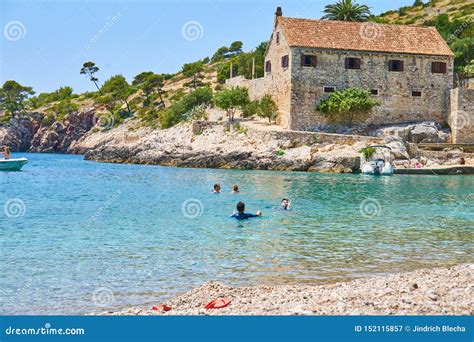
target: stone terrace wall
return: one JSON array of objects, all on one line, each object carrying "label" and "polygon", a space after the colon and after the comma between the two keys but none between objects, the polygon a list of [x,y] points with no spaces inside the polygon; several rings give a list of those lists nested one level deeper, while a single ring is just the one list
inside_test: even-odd
[{"label": "stone terrace wall", "polygon": [[452,135],[452,143],[474,143],[474,89],[460,88],[451,89],[451,106],[449,119]]},{"label": "stone terrace wall", "polygon": [[265,95],[271,85],[271,79],[266,78],[264,77],[251,80],[246,79],[242,76],[238,76],[227,80],[226,83],[227,86],[240,86],[248,88],[249,92],[249,96],[251,100],[255,100],[260,98]]}]

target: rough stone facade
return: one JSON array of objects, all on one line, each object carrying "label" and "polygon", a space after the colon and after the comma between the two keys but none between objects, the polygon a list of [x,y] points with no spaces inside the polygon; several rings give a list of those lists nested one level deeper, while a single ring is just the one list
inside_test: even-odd
[{"label": "rough stone facade", "polygon": [[451,130],[453,143],[467,143],[474,144],[474,89],[464,88],[456,88],[451,91],[451,106],[449,118],[449,123]]},{"label": "rough stone facade", "polygon": [[[357,87],[377,91],[378,94],[373,96],[381,103],[364,122],[374,124],[387,124],[433,120],[440,122],[446,122],[449,105],[449,92],[451,88],[452,72],[452,58],[447,57],[415,56],[375,53],[371,54],[358,52],[340,51],[325,51],[313,49],[292,48],[292,61],[291,129],[307,129],[314,125],[325,121],[324,117],[316,111],[317,105],[330,94],[324,92],[324,87],[330,87],[336,90],[352,87]],[[317,55],[317,67],[300,67],[301,54]],[[431,65],[432,61],[441,61],[448,64],[448,72],[444,74],[431,74]],[[361,68],[353,70],[345,68],[345,57],[361,58]],[[390,59],[402,60],[404,64],[404,72],[388,71],[388,63]],[[421,97],[412,96],[412,91],[421,91]]]},{"label": "rough stone facade", "polygon": [[[324,89],[329,87],[338,90],[350,87],[358,87],[378,92],[374,95],[382,104],[373,110],[369,118],[354,124],[389,124],[426,121],[447,122],[450,109],[450,91],[453,86],[453,56],[359,51],[347,51],[335,49],[324,49],[297,47],[289,45],[279,22],[276,17],[274,28],[266,54],[265,61],[271,63],[271,71],[266,71],[264,77],[253,80],[246,80],[241,77],[228,80],[227,84],[249,87],[249,94],[252,99],[259,98],[265,94],[271,94],[279,108],[277,123],[287,128],[297,130],[310,130],[318,124],[327,123],[325,117],[316,111],[318,104],[329,95]],[[315,55],[317,59],[316,66],[301,66],[301,54]],[[345,63],[346,57],[360,58],[360,69],[347,69]],[[403,72],[389,71],[389,60],[401,60],[404,64]],[[432,62],[446,62],[446,73],[432,73]],[[282,57],[288,55],[289,60],[288,67],[282,67]]]}]

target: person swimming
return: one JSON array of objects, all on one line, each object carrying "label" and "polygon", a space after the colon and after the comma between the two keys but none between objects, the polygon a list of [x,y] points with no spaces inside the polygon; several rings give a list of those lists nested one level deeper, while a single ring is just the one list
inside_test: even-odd
[{"label": "person swimming", "polygon": [[290,206],[291,204],[290,200],[286,198],[285,198],[281,200],[280,209],[283,210],[290,210]]},{"label": "person swimming", "polygon": [[256,217],[260,217],[262,215],[261,211],[257,211],[256,214],[246,213],[245,212],[245,203],[241,202],[238,202],[236,206],[237,212],[233,211],[235,212],[231,215],[232,218],[236,218],[238,220],[243,220]]},{"label": "person swimming", "polygon": [[216,193],[217,194],[221,192],[221,188],[220,184],[216,183],[217,184],[214,184],[213,188],[212,193]]},{"label": "person swimming", "polygon": [[239,192],[239,188],[238,185],[235,185],[234,184],[233,189],[231,193],[236,194],[240,193]]}]

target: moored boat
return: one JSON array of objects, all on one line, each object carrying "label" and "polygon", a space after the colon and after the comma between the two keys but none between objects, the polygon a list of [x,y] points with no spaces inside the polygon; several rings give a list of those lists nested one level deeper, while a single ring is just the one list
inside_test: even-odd
[{"label": "moored boat", "polygon": [[0,159],[0,171],[20,171],[21,169],[28,161],[26,158],[12,158],[10,159]]},{"label": "moored boat", "polygon": [[363,154],[363,162],[361,168],[361,172],[365,174],[378,175],[391,175],[395,172],[391,163],[391,148],[387,146],[379,145],[375,145],[373,146],[369,146],[361,150]]}]

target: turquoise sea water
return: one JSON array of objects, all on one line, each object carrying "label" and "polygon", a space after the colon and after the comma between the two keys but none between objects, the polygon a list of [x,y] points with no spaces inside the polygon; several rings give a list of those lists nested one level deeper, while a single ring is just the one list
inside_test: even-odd
[{"label": "turquoise sea water", "polygon": [[[151,306],[211,280],[233,285],[324,283],[427,267],[474,261],[474,176],[406,176],[378,177],[355,175],[201,169],[184,169],[155,166],[106,164],[84,161],[81,156],[38,154],[16,154],[30,159],[22,172],[0,173],[0,314],[79,314],[121,309],[132,306]],[[241,222],[228,218],[239,199],[245,201],[248,211],[263,210],[264,217]],[[282,197],[292,198],[293,210],[285,213],[276,209]],[[212,184],[222,183],[223,192],[219,195],[211,194]],[[233,184],[240,185],[241,193],[237,195],[229,193]]]}]

